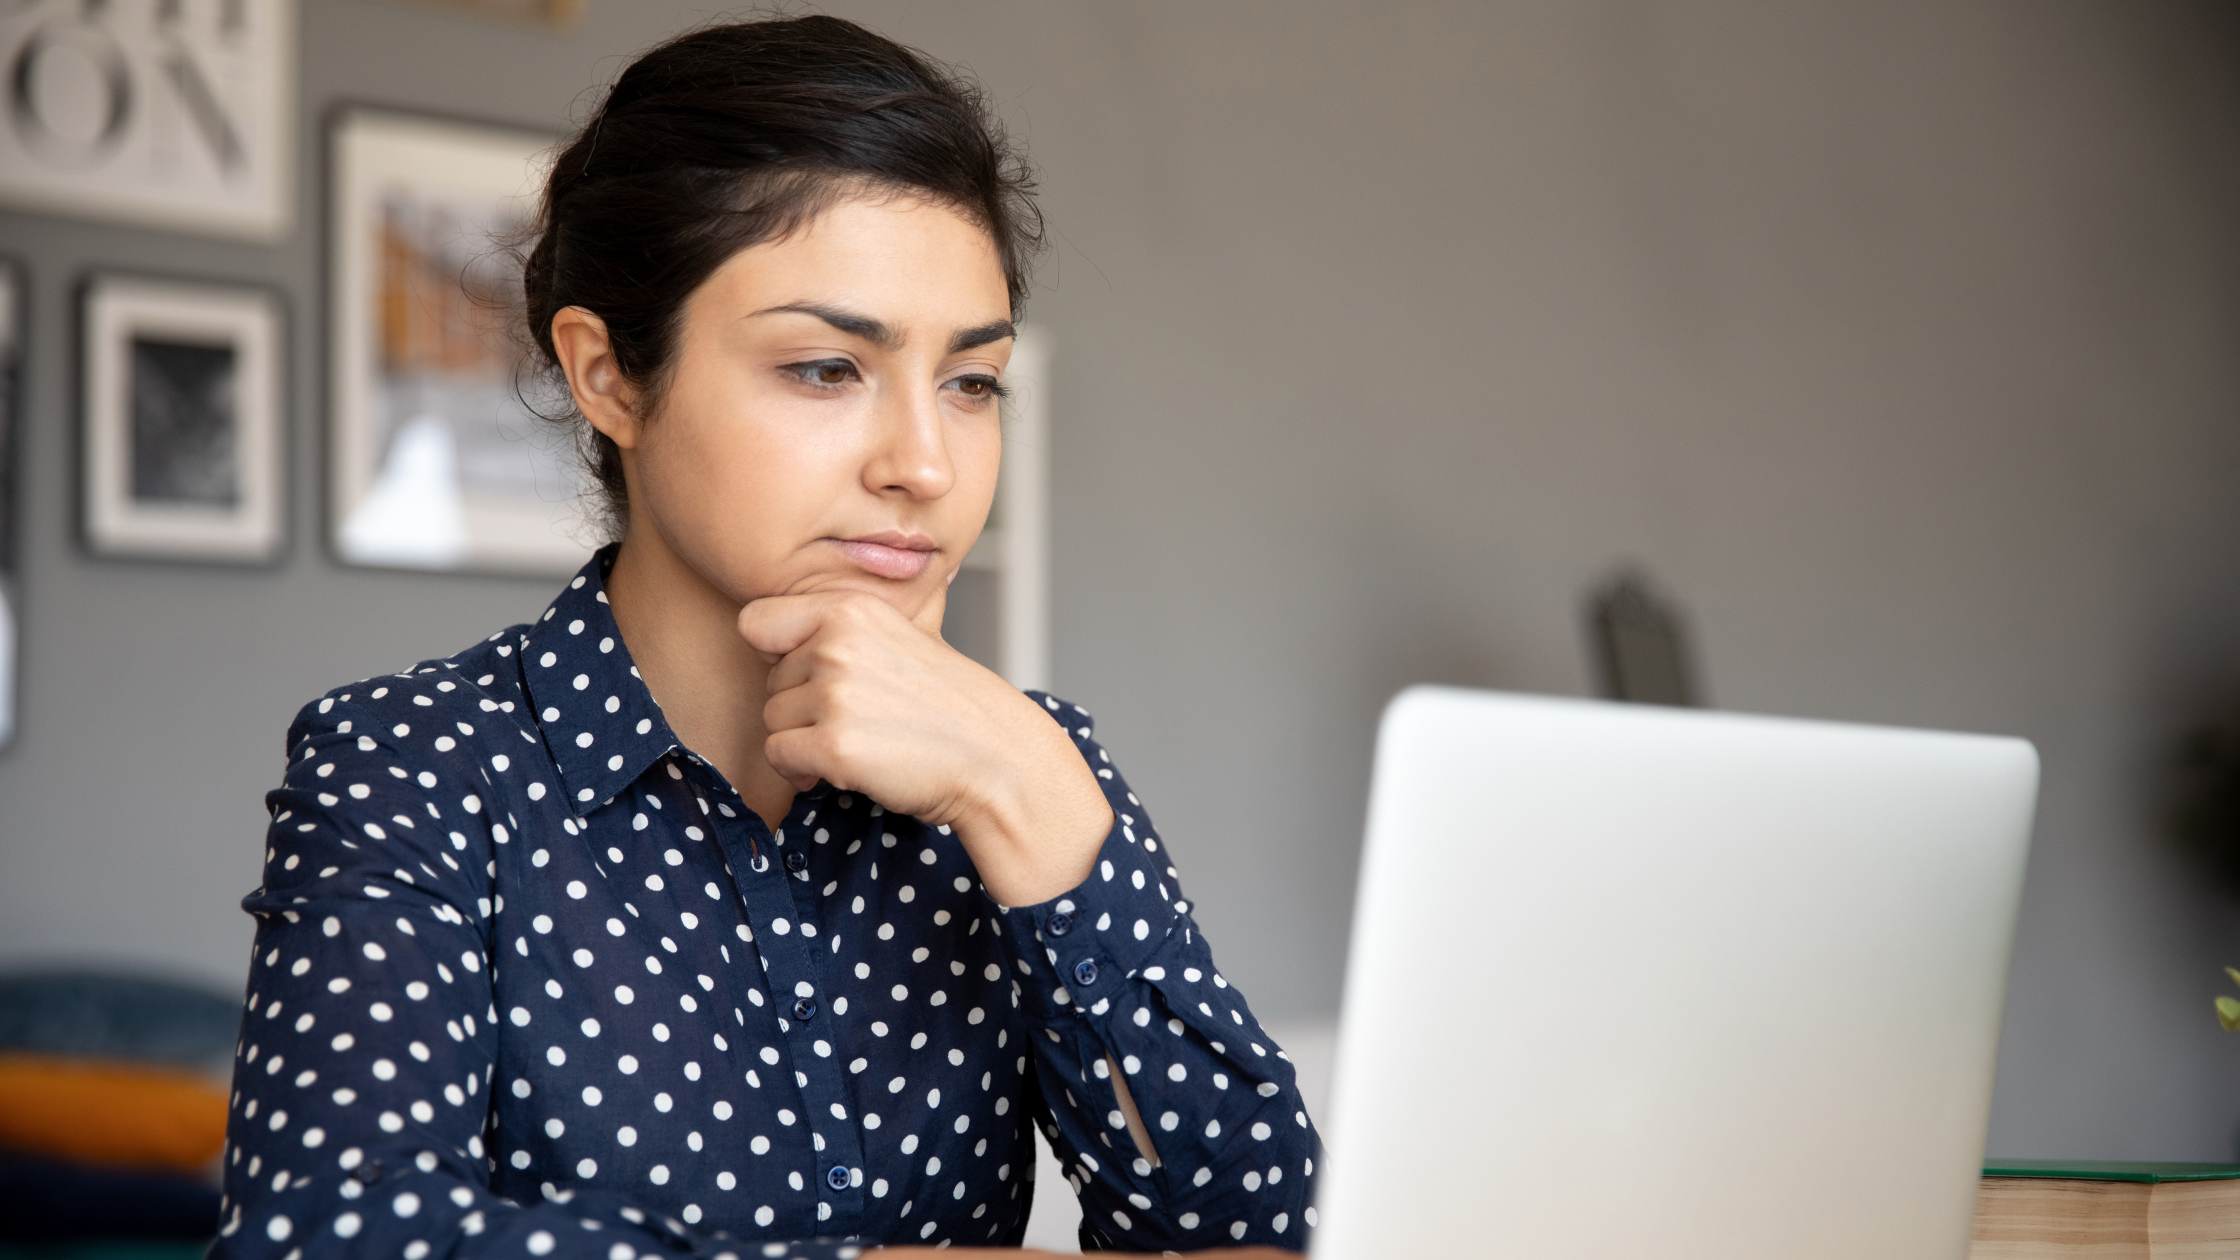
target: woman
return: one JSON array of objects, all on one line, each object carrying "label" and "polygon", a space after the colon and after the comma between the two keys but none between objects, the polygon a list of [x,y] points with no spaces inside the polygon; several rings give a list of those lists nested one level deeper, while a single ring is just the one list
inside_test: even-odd
[{"label": "woman", "polygon": [[541,617],[445,659],[338,689],[299,714],[272,812],[265,884],[243,903],[259,923],[226,1160],[222,1253],[244,1257],[752,1255],[852,1255],[861,1244],[1017,1245],[1032,1201],[1033,1123],[1047,1133],[1084,1205],[1084,1244],[1138,1250],[1307,1244],[1316,1144],[1287,1063],[1216,969],[1155,830],[1072,704],[1017,692],[940,641],[944,592],[986,520],[999,462],[1001,380],[1039,226],[1026,176],[968,88],[911,53],[841,20],[813,18],[702,29],[642,56],[554,166],[525,273],[530,325],[544,362],[564,383],[622,540],[600,551]]}]

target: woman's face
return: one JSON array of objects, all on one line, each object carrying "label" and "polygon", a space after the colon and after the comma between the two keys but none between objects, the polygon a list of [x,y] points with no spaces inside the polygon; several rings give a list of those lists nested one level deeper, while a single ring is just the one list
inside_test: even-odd
[{"label": "woman's face", "polygon": [[1000,464],[999,383],[1013,345],[1006,280],[989,233],[953,209],[912,199],[844,200],[786,239],[747,248],[717,269],[684,308],[674,373],[651,422],[632,425],[624,450],[632,534],[649,531],[690,569],[737,604],[772,595],[851,589],[872,592],[914,618],[943,590],[984,527]]}]

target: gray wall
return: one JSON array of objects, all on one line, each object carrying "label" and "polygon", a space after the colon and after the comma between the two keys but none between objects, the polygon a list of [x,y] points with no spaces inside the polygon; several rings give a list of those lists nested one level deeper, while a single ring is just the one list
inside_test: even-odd
[{"label": "gray wall", "polygon": [[[1057,242],[1032,314],[1056,333],[1056,665],[1061,691],[1088,704],[1178,852],[1229,971],[1270,1015],[1300,1017],[1335,1008],[1374,715],[1393,689],[1417,679],[1574,693],[1586,687],[1575,599],[1612,562],[1645,561],[1690,604],[1713,697],[1730,708],[2019,733],[2039,742],[2048,775],[2003,1044],[1992,1146],[2018,1154],[2230,1158],[2240,1103],[2240,1053],[2207,1016],[2240,919],[2160,838],[2158,784],[2174,733],[2240,690],[2240,233],[2240,54],[2225,7],[2139,0],[1858,3],[948,3],[833,6],[977,71],[1039,158]],[[257,878],[261,809],[293,707],[331,684],[451,649],[538,609],[549,584],[343,571],[318,545],[319,251],[315,221],[272,250],[0,214],[0,247],[32,261],[22,740],[0,759],[0,960],[111,958],[234,981],[250,931],[233,903]],[[295,552],[274,572],[90,561],[70,544],[69,291],[90,264],[270,280],[294,303]],[[317,207],[318,117],[345,98],[560,126],[630,54],[703,12],[685,3],[603,0],[568,34],[515,31],[362,0],[305,0],[301,206]]]}]

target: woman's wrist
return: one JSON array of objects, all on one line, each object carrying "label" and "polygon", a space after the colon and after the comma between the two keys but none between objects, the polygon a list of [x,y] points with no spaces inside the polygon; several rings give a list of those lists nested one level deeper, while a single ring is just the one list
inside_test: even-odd
[{"label": "woman's wrist", "polygon": [[1019,739],[994,760],[995,772],[974,776],[967,808],[960,816],[955,829],[972,858],[990,895],[1005,906],[1035,905],[1058,895],[1086,880],[1114,818],[1095,777],[1066,733],[1039,713],[1033,713]]}]

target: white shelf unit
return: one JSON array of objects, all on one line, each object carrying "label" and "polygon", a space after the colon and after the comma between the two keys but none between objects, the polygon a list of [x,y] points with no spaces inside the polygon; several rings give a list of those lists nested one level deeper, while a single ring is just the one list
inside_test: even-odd
[{"label": "white shelf unit", "polygon": [[1046,690],[1050,685],[1049,417],[1051,346],[1046,331],[1029,324],[1020,328],[1005,379],[1013,394],[1004,407],[1003,453],[996,498],[987,526],[964,563],[967,570],[992,575],[996,592],[994,660],[987,662],[1014,685],[1024,689]]}]

